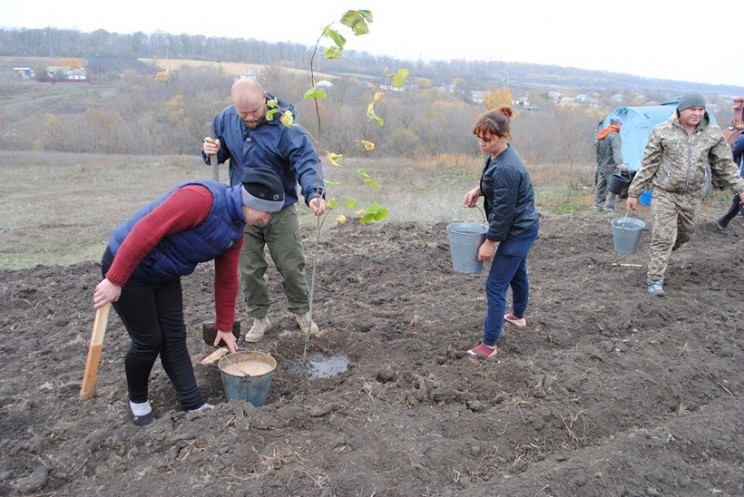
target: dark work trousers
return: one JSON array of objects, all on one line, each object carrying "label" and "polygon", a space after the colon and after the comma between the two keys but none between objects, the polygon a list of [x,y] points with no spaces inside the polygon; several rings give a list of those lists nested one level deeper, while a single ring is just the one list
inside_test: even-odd
[{"label": "dark work trousers", "polygon": [[[131,277],[123,288],[119,300],[113,306],[127,330],[131,340],[131,345],[125,356],[125,366],[129,397],[132,402],[141,403],[148,400],[148,382],[151,371],[158,356],[165,371],[173,385],[180,403],[184,410],[196,409],[204,404],[204,400],[197,386],[189,353],[186,344],[186,328],[183,316],[183,299],[180,279],[158,285],[145,284]],[[110,251],[104,255],[102,270],[104,276],[111,263]]]}]

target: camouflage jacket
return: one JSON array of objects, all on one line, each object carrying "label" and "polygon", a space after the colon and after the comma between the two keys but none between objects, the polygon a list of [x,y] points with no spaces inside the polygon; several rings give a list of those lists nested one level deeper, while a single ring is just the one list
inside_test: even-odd
[{"label": "camouflage jacket", "polygon": [[652,184],[657,188],[674,193],[699,193],[701,196],[707,180],[708,165],[714,177],[729,185],[736,192],[744,191],[744,183],[733,161],[731,151],[727,144],[719,127],[711,123],[707,111],[703,119],[691,135],[683,128],[675,113],[670,119],[655,126],[652,130],[645,148],[642,163],[631,184],[628,192],[629,196],[637,197]]}]

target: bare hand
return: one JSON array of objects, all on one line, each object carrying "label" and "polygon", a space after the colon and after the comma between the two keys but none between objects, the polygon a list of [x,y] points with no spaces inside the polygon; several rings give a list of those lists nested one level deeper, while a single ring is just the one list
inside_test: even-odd
[{"label": "bare hand", "polygon": [[203,140],[203,149],[204,153],[208,156],[215,155],[219,152],[221,145],[219,139],[215,139],[208,137]]},{"label": "bare hand", "polygon": [[121,287],[115,285],[107,279],[103,279],[96,287],[94,293],[94,309],[98,309],[108,303],[118,301],[121,294]]},{"label": "bare hand", "polygon": [[478,199],[481,195],[480,187],[477,187],[467,192],[464,198],[463,203],[466,207],[470,208],[475,207]]},{"label": "bare hand", "polygon": [[629,196],[626,201],[626,206],[627,210],[631,210],[631,211],[635,210],[640,200],[636,197],[631,197]]},{"label": "bare hand", "polygon": [[484,262],[489,260],[493,257],[495,252],[496,242],[486,239],[483,244],[479,248],[477,258],[478,262]]},{"label": "bare hand", "polygon": [[213,345],[218,348],[220,341],[224,341],[227,346],[230,353],[235,353],[238,349],[237,343],[235,337],[231,331],[223,331],[217,330],[216,337]]},{"label": "bare hand", "polygon": [[326,211],[326,202],[324,198],[319,197],[315,197],[308,202],[309,207],[312,209],[315,216],[319,216],[323,215]]}]

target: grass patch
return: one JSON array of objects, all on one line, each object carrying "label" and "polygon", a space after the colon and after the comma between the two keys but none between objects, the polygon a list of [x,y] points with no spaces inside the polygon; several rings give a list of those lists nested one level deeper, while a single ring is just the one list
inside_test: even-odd
[{"label": "grass patch", "polygon": [[[19,269],[41,265],[67,265],[85,260],[98,261],[113,229],[138,208],[182,181],[209,177],[211,173],[198,156],[128,156],[11,151],[4,153],[0,162],[0,206],[4,214],[0,219],[0,268]],[[376,202],[391,212],[385,222],[418,222],[430,225],[455,221],[484,221],[481,209],[464,209],[462,202],[465,193],[478,184],[483,164],[483,157],[451,154],[426,159],[348,159],[338,168],[324,164],[326,177],[341,184],[328,189],[328,196],[337,198],[339,207],[328,215],[323,224],[323,231],[333,226],[340,214],[349,219],[359,219],[358,211]],[[587,177],[593,178],[593,166],[527,165],[535,185],[537,208],[544,213],[576,215],[591,204],[593,188],[583,185]],[[302,203],[299,213],[302,225],[314,227],[318,221]],[[374,189],[357,176],[357,169],[363,169],[382,185]],[[730,202],[730,195],[720,192],[721,205]],[[227,170],[221,165],[220,178],[226,182]],[[357,204],[350,208],[344,204],[354,198]]]}]

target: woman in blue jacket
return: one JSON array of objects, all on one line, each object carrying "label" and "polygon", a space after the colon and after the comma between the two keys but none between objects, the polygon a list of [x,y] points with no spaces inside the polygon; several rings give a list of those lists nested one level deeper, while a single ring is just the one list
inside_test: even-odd
[{"label": "woman in blue jacket", "polygon": [[[484,196],[484,208],[489,225],[485,242],[480,246],[477,258],[481,262],[493,259],[486,283],[487,309],[482,341],[467,353],[477,357],[494,357],[500,352],[496,344],[501,334],[504,319],[521,328],[526,326],[525,314],[528,302],[529,290],[526,262],[528,253],[538,236],[539,226],[539,216],[534,204],[534,194],[531,180],[523,162],[514,148],[509,142],[512,111],[505,105],[482,115],[472,131],[477,137],[482,152],[487,155],[479,186],[469,191],[464,197],[464,206],[473,208],[480,196]],[[512,313],[506,313],[506,299],[508,288],[512,287]]]}]

